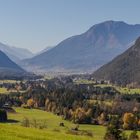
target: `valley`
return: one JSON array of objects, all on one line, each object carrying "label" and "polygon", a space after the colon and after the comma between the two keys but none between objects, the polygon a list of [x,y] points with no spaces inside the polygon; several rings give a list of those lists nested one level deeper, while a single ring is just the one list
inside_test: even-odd
[{"label": "valley", "polygon": [[[90,80],[84,77],[80,79],[79,76],[66,76],[64,77],[59,77],[55,78],[43,79],[31,81],[1,80],[1,83],[7,84],[16,90],[8,93],[1,89],[0,100],[0,106],[8,111],[7,116],[7,122],[4,123],[0,122],[0,138],[5,140],[14,139],[21,140],[28,139],[49,140],[56,139],[81,140],[79,139],[86,140],[94,139],[97,140],[103,140],[106,133],[107,127],[107,123],[109,123],[108,117],[111,115],[112,117],[118,114],[120,121],[124,115],[128,111],[133,114],[136,108],[136,114],[140,114],[138,108],[140,107],[139,98],[140,93],[139,89],[132,89],[124,87],[120,87],[101,81]],[[133,127],[125,128],[123,131],[128,138],[133,131]],[[119,124],[122,129],[123,126],[123,122]],[[138,136],[140,133],[138,130]],[[139,126],[136,127],[139,129]]]},{"label": "valley", "polygon": [[135,0],[129,0],[125,1],[119,0],[115,1],[109,0],[66,0],[0,0],[0,15],[1,19],[0,30],[0,140],[140,140],[140,24],[139,13],[140,2]]}]

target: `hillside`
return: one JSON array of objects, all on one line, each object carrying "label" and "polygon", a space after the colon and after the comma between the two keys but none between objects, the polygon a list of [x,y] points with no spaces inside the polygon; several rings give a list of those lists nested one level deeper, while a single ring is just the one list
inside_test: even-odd
[{"label": "hillside", "polygon": [[[13,139],[20,140],[27,140],[25,139],[32,140],[36,139],[39,140],[83,140],[102,140],[103,137],[105,132],[105,127],[101,126],[85,125],[80,125],[80,130],[83,131],[81,130],[89,131],[94,133],[94,137],[92,137],[85,135],[81,135],[69,134],[68,131],[71,128],[75,126],[76,125],[71,122],[64,120],[60,117],[51,113],[35,109],[29,110],[30,109],[16,108],[16,112],[18,113],[9,113],[8,116],[10,120],[14,120],[12,124],[11,122],[10,125],[7,123],[4,124],[0,123],[1,130],[0,133],[0,139],[8,140],[10,139],[15,140]],[[29,119],[32,123],[35,119],[37,122],[37,124],[43,124],[43,126],[46,125],[46,128],[42,129],[34,128],[29,128],[21,126],[21,124],[23,120],[25,117]],[[59,126],[60,122],[63,122],[65,125],[65,127],[63,127]],[[19,131],[16,130],[18,129]],[[15,120],[15,124],[14,122]],[[6,134],[5,132],[6,130]],[[24,135],[23,133],[24,131]]]},{"label": "hillside", "polygon": [[[0,133],[0,139],[7,140],[13,139],[20,140],[25,140],[27,139],[32,140],[36,139],[43,140],[85,140],[103,140],[103,138],[105,134],[105,130],[106,130],[104,126],[94,125],[78,125],[80,126],[80,130],[88,131],[93,133],[93,137],[87,136],[78,135],[70,134],[69,135],[67,131],[71,128],[75,126],[76,125],[71,122],[64,120],[60,117],[51,113],[35,109],[29,110],[30,109],[16,108],[15,109],[17,113],[9,113],[8,116],[10,120],[13,120],[13,122],[6,123],[4,124],[0,123],[1,130]],[[45,126],[44,122],[45,122],[47,126],[46,129],[30,128],[24,127],[20,125],[25,117],[32,121],[36,120],[37,122],[37,124],[44,124]],[[66,127],[60,127],[59,124],[60,122],[64,122],[65,126]],[[130,134],[130,131],[125,133],[128,135]],[[137,133],[140,135],[140,132]],[[18,129],[19,131],[16,130]],[[23,133],[24,131],[24,135]]]},{"label": "hillside", "polygon": [[103,65],[111,60],[119,54],[123,52],[130,47],[130,46],[136,39],[140,34],[140,25],[130,25],[120,21],[107,21],[102,23],[94,25],[94,26],[84,33],[83,34],[74,36],[67,39],[61,42],[55,47],[50,50],[36,56],[30,59],[28,59],[24,60],[22,66],[30,70],[35,70],[49,72],[47,71],[56,72],[68,72],[72,73],[87,72],[91,72]]},{"label": "hillside", "polygon": [[53,48],[55,47],[53,46],[47,46],[46,48],[40,51],[33,56],[37,56],[43,53],[48,51]]},{"label": "hillside", "polygon": [[4,52],[9,58],[15,62],[20,62],[18,61],[26,58],[31,58],[33,55],[29,50],[21,48],[13,47],[7,45],[2,43],[0,43],[0,50]]},{"label": "hillside", "polygon": [[12,75],[12,77],[17,74],[18,75],[20,73],[25,73],[25,71],[19,66],[11,60],[8,58],[8,56],[1,51],[0,52],[0,78],[7,77],[11,77]]},{"label": "hillside", "polygon": [[138,38],[133,46],[130,48],[125,52],[117,57],[109,63],[105,65],[96,71],[94,72],[93,77],[97,79],[100,79],[109,80],[114,83],[116,83],[120,85],[126,85],[131,84],[132,86],[136,86],[140,85],[140,51],[140,38]]}]

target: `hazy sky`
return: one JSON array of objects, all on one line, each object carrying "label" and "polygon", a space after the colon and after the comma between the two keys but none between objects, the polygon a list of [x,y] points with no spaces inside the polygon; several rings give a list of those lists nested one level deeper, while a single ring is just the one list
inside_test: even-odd
[{"label": "hazy sky", "polygon": [[85,32],[89,28],[96,23],[99,23],[106,20],[121,20],[127,22],[127,23],[138,24],[140,23],[140,0],[0,0],[0,42],[19,47],[31,49],[34,52],[41,50],[47,46],[52,46],[57,44],[61,41],[68,37]]}]

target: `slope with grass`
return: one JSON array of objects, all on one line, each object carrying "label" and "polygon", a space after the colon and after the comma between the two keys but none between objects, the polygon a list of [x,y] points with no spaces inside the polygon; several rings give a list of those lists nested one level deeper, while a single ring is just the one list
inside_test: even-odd
[{"label": "slope with grass", "polygon": [[[10,113],[8,114],[9,122],[4,124],[0,123],[0,140],[26,140],[24,139],[33,140],[73,140],[102,140],[105,133],[105,127],[101,126],[87,125],[80,125],[79,127],[79,131],[84,132],[88,131],[93,133],[93,137],[85,135],[85,134],[76,135],[68,132],[72,129],[71,128],[75,127],[75,123],[74,125],[73,123],[62,119],[62,118],[51,113],[35,109],[31,109],[15,108],[16,112],[17,113]],[[35,119],[36,120],[38,124],[46,124],[46,128],[44,129],[35,128],[31,127],[29,128],[21,126],[21,123],[24,117],[28,118],[32,123]],[[62,127],[58,125],[62,122],[63,122],[65,126],[63,127]]]},{"label": "slope with grass", "polygon": [[[73,123],[62,119],[62,118],[51,113],[35,109],[31,109],[15,108],[16,112],[17,113],[10,113],[8,114],[9,120],[9,122],[5,123],[4,124],[0,123],[0,140],[63,140],[103,140],[106,128],[102,126],[92,125],[79,125],[79,131],[88,131],[93,133],[93,137],[85,135],[76,135],[67,132],[76,125]],[[42,129],[30,127],[29,128],[21,126],[21,123],[23,119],[25,117],[29,119],[31,123],[34,120],[36,120],[38,124],[40,123],[44,123],[46,124],[46,128],[44,129]],[[60,122],[63,122],[65,126],[63,127],[59,126]],[[130,134],[131,131],[127,131],[126,134]]]},{"label": "slope with grass", "polygon": [[98,85],[93,85],[97,87],[103,87],[101,88],[108,87],[113,87],[122,94],[140,94],[140,88],[134,88],[122,87],[114,85],[108,84],[96,84]]},{"label": "slope with grass", "polygon": [[0,88],[0,94],[7,94],[7,92],[8,92],[6,88]]}]

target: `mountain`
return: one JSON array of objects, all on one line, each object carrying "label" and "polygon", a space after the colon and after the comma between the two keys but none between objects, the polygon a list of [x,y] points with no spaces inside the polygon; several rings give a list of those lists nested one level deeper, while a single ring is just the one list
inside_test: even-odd
[{"label": "mountain", "polygon": [[140,36],[136,41],[134,45],[126,51],[120,55],[107,64],[101,67],[101,68],[94,72],[93,77],[97,79],[108,80],[112,82],[113,83],[120,85],[127,86],[125,85],[134,86],[140,86]]},{"label": "mountain", "polygon": [[48,51],[53,48],[55,47],[53,46],[49,46],[47,47],[36,54],[34,55],[36,56]]},{"label": "mountain", "polygon": [[110,61],[111,60],[119,54],[123,52],[130,47],[130,46],[136,39],[140,34],[140,25],[131,25],[124,23],[126,22],[118,21],[107,21],[102,23],[94,25],[94,26],[84,33],[80,35],[73,36],[61,42],[56,46],[50,50],[36,56],[30,59],[23,60],[23,64],[24,68],[28,68],[30,70],[36,70],[46,72],[67,72],[71,73],[92,72],[104,64]]},{"label": "mountain", "polygon": [[13,47],[3,44],[4,43],[0,43],[0,50],[4,52],[7,56],[15,62],[19,62],[18,61],[23,59],[30,58],[33,56],[33,52],[32,54],[29,50],[22,48]]},{"label": "mountain", "polygon": [[26,73],[24,70],[11,60],[9,58],[6,54],[1,51],[0,52],[0,78],[9,77],[18,77],[22,74]]}]

